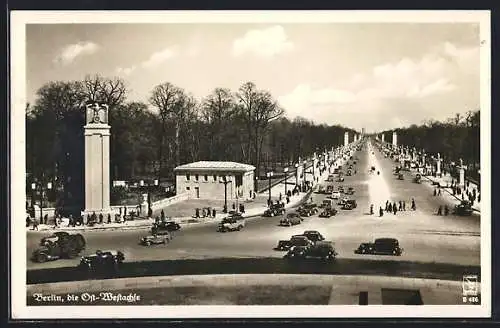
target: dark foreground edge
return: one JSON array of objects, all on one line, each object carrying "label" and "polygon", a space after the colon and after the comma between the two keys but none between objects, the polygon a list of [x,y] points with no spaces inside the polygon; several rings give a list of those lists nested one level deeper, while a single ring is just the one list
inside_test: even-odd
[{"label": "dark foreground edge", "polygon": [[95,274],[90,274],[79,270],[75,267],[69,267],[29,270],[27,272],[27,284],[36,284],[69,281],[78,281],[92,279],[107,279],[151,276],[207,274],[307,274],[380,275],[461,281],[464,275],[477,275],[480,279],[480,267],[437,263],[423,263],[404,261],[354,259],[338,259],[332,263],[327,263],[315,260],[296,262],[292,262],[279,258],[220,258],[216,259],[169,260],[133,262],[124,262],[118,272]]}]

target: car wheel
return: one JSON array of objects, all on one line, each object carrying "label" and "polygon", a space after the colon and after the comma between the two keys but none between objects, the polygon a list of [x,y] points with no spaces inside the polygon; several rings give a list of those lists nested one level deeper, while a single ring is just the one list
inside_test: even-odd
[{"label": "car wheel", "polygon": [[271,212],[270,215],[272,217],[274,217],[274,213]]},{"label": "car wheel", "polygon": [[240,227],[239,225],[237,229],[239,232],[242,228],[241,224]]},{"label": "car wheel", "polygon": [[146,241],[145,244],[146,246],[150,246],[151,244],[151,242],[150,241]]},{"label": "car wheel", "polygon": [[48,261],[48,257],[47,254],[42,253],[38,253],[36,257],[36,261],[39,263],[43,263]]}]

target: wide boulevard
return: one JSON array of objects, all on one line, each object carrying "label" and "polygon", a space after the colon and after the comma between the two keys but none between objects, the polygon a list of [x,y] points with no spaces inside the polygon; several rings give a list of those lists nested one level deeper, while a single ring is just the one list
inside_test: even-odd
[{"label": "wide boulevard", "polygon": [[[330,218],[320,218],[316,215],[305,219],[300,225],[289,227],[279,227],[280,217],[265,218],[261,217],[248,219],[245,228],[239,232],[223,233],[216,232],[216,223],[210,223],[188,226],[177,232],[170,244],[146,247],[139,245],[139,239],[148,234],[148,230],[100,231],[88,231],[83,233],[87,241],[87,248],[85,254],[93,253],[97,250],[115,249],[122,250],[126,256],[126,261],[192,259],[227,258],[257,258],[282,257],[285,253],[273,250],[280,239],[289,239],[292,235],[301,233],[305,230],[316,230],[335,243],[340,258],[380,260],[455,264],[469,266],[480,265],[480,216],[476,214],[470,217],[446,216],[436,216],[438,205],[445,205],[446,201],[438,196],[433,196],[433,189],[427,181],[421,184],[413,183],[410,172],[405,172],[405,180],[400,180],[392,173],[396,164],[369,143],[365,143],[360,151],[354,154],[359,158],[356,165],[357,174],[345,177],[344,183],[334,182],[335,190],[340,183],[345,187],[354,187],[358,207],[353,210],[339,210],[338,214]],[[354,250],[361,242],[368,242],[381,237],[397,238],[404,249],[402,257],[360,255],[354,254]],[[380,218],[377,211],[380,205],[384,206],[386,199],[393,202],[406,201],[406,211],[399,212],[395,215],[386,213]],[[27,269],[73,266],[77,265],[79,258],[72,260],[62,260],[40,264],[28,260]],[[27,233],[27,252],[28,258],[37,246],[41,237],[40,233]],[[327,195],[313,193],[311,197],[313,202],[320,204]],[[415,199],[417,211],[410,211],[411,198]],[[374,204],[375,214],[369,215],[370,204]],[[369,172],[373,165],[381,174]]]}]

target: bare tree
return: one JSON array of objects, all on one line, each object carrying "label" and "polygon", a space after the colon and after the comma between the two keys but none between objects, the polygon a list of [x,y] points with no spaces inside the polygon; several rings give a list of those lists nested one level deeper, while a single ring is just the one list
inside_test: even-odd
[{"label": "bare tree", "polygon": [[209,150],[209,155],[211,160],[219,159],[223,156],[228,155],[226,151],[227,147],[224,147],[224,136],[227,135],[227,129],[234,113],[235,105],[235,100],[233,95],[229,89],[217,88],[208,96],[204,100],[202,106],[201,118],[208,126]]},{"label": "bare tree", "polygon": [[126,97],[127,89],[123,80],[118,78],[105,78],[97,74],[93,76],[86,76],[83,82],[84,93],[86,94],[88,101],[93,101],[102,102],[108,104],[112,108],[124,102]]}]

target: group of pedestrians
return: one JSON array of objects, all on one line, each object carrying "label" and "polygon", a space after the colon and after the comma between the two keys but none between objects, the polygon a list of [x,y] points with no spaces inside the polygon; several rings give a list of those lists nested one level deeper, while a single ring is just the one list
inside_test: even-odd
[{"label": "group of pedestrians", "polygon": [[[397,212],[406,211],[406,201],[402,200],[401,200],[397,202],[392,202],[388,200],[387,200],[385,204],[385,208],[384,209],[381,205],[379,208],[379,215],[381,218],[384,214],[384,212],[388,213],[392,213],[396,216]],[[413,197],[411,200],[411,210],[414,211],[416,210],[416,203]],[[374,215],[374,206],[372,203],[370,206],[370,215]]]}]

